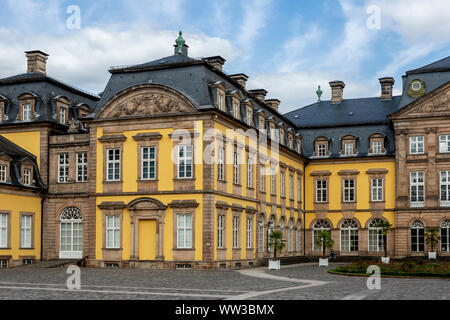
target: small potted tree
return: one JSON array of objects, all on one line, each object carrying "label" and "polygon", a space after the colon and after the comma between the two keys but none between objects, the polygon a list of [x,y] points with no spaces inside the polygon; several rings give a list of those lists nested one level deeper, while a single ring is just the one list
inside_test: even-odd
[{"label": "small potted tree", "polygon": [[320,247],[322,248],[323,254],[323,258],[319,258],[319,267],[321,266],[325,266],[327,267],[329,263],[329,260],[326,255],[326,250],[329,249],[331,250],[334,244],[334,242],[331,238],[331,232],[326,230],[322,230],[324,231],[319,231],[317,239],[315,240],[315,244]]},{"label": "small potted tree", "polygon": [[426,230],[425,235],[426,239],[426,243],[431,246],[432,250],[428,253],[430,261],[432,259],[437,259],[437,252],[434,250],[441,238],[438,234],[439,233],[439,229],[434,227],[431,227]]},{"label": "small potted tree", "polygon": [[389,232],[394,231],[394,229],[391,224],[387,221],[384,221],[380,220],[380,222],[378,225],[379,228],[381,228],[383,239],[383,245],[384,253],[384,257],[381,258],[382,262],[387,264],[388,263],[390,262],[390,257],[388,256],[387,241],[387,234],[388,236]]},{"label": "small potted tree", "polygon": [[283,235],[281,231],[272,231],[269,236],[269,244],[268,242],[269,247],[273,249],[274,254],[274,258],[273,260],[269,260],[269,270],[280,270],[280,260],[277,260],[277,252],[281,252],[285,248],[285,244],[286,240],[283,239]]}]

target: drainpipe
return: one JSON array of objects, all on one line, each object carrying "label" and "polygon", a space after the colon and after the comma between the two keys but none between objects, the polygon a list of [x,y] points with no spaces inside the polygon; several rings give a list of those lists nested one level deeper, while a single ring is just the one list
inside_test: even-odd
[{"label": "drainpipe", "polygon": [[44,218],[44,202],[47,196],[47,191],[42,191],[40,192],[41,202],[41,226],[40,230],[41,232],[40,251],[40,260],[43,261],[43,244]]}]

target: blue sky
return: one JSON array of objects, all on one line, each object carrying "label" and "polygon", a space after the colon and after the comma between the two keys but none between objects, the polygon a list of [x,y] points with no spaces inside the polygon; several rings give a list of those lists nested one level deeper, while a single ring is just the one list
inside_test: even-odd
[{"label": "blue sky", "polygon": [[[107,70],[110,66],[146,62],[172,54],[172,46],[179,30],[183,30],[185,39],[190,46],[190,55],[194,57],[221,55],[227,60],[224,70],[229,73],[245,73],[250,76],[248,88],[264,88],[269,91],[268,97],[282,100],[281,111],[286,112],[314,102],[317,86],[322,85],[325,100],[330,98],[329,80],[343,80],[346,84],[344,98],[350,98],[379,95],[378,77],[394,76],[396,80],[395,93],[401,91],[401,77],[407,70],[419,67],[450,55],[450,0],[326,0],[322,1],[262,0],[208,0],[167,0],[163,1],[145,0],[88,1],[84,0],[0,0],[0,77],[23,73],[26,67],[23,50],[40,49],[50,54],[48,69],[49,75],[96,93],[102,91],[109,77]],[[78,31],[66,28],[67,8],[76,4],[81,10],[81,27]],[[379,28],[368,27],[367,21],[379,21]],[[374,7],[380,15],[366,11]]]}]

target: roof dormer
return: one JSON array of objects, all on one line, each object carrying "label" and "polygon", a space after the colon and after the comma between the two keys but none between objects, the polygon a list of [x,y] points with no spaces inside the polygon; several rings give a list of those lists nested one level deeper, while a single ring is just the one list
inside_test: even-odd
[{"label": "roof dormer", "polygon": [[23,121],[31,121],[35,119],[36,109],[36,104],[37,102],[40,98],[35,94],[29,91],[27,91],[18,96],[17,98],[19,102],[19,109],[18,120]]}]

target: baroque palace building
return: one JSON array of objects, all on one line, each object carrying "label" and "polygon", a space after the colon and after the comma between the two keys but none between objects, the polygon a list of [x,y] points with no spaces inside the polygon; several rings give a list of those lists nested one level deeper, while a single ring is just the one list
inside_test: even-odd
[{"label": "baroque palace building", "polygon": [[267,90],[247,90],[245,74],[228,75],[222,69],[226,60],[219,56],[200,59],[189,58],[187,46],[180,33],[172,56],[139,65],[110,68],[111,77],[104,91],[98,97],[46,75],[47,54],[40,51],[25,52],[29,63],[27,73],[0,80],[0,267],[32,263],[40,260],[83,259],[88,266],[156,268],[223,268],[252,267],[273,254],[267,242],[271,230],[281,230],[287,244],[281,256],[313,256],[322,254],[313,242],[320,230],[331,230],[335,252],[342,256],[383,256],[383,238],[377,224],[381,220],[389,221],[396,229],[387,238],[389,255],[397,257],[422,256],[430,249],[425,243],[424,232],[429,227],[439,228],[441,235],[438,251],[439,256],[450,256],[450,57],[405,73],[402,96],[393,96],[394,78],[380,78],[381,96],[373,98],[343,99],[344,81],[331,81],[332,101],[320,101],[322,90],[318,90],[319,102],[283,115],[278,110],[280,100],[266,99]]}]

